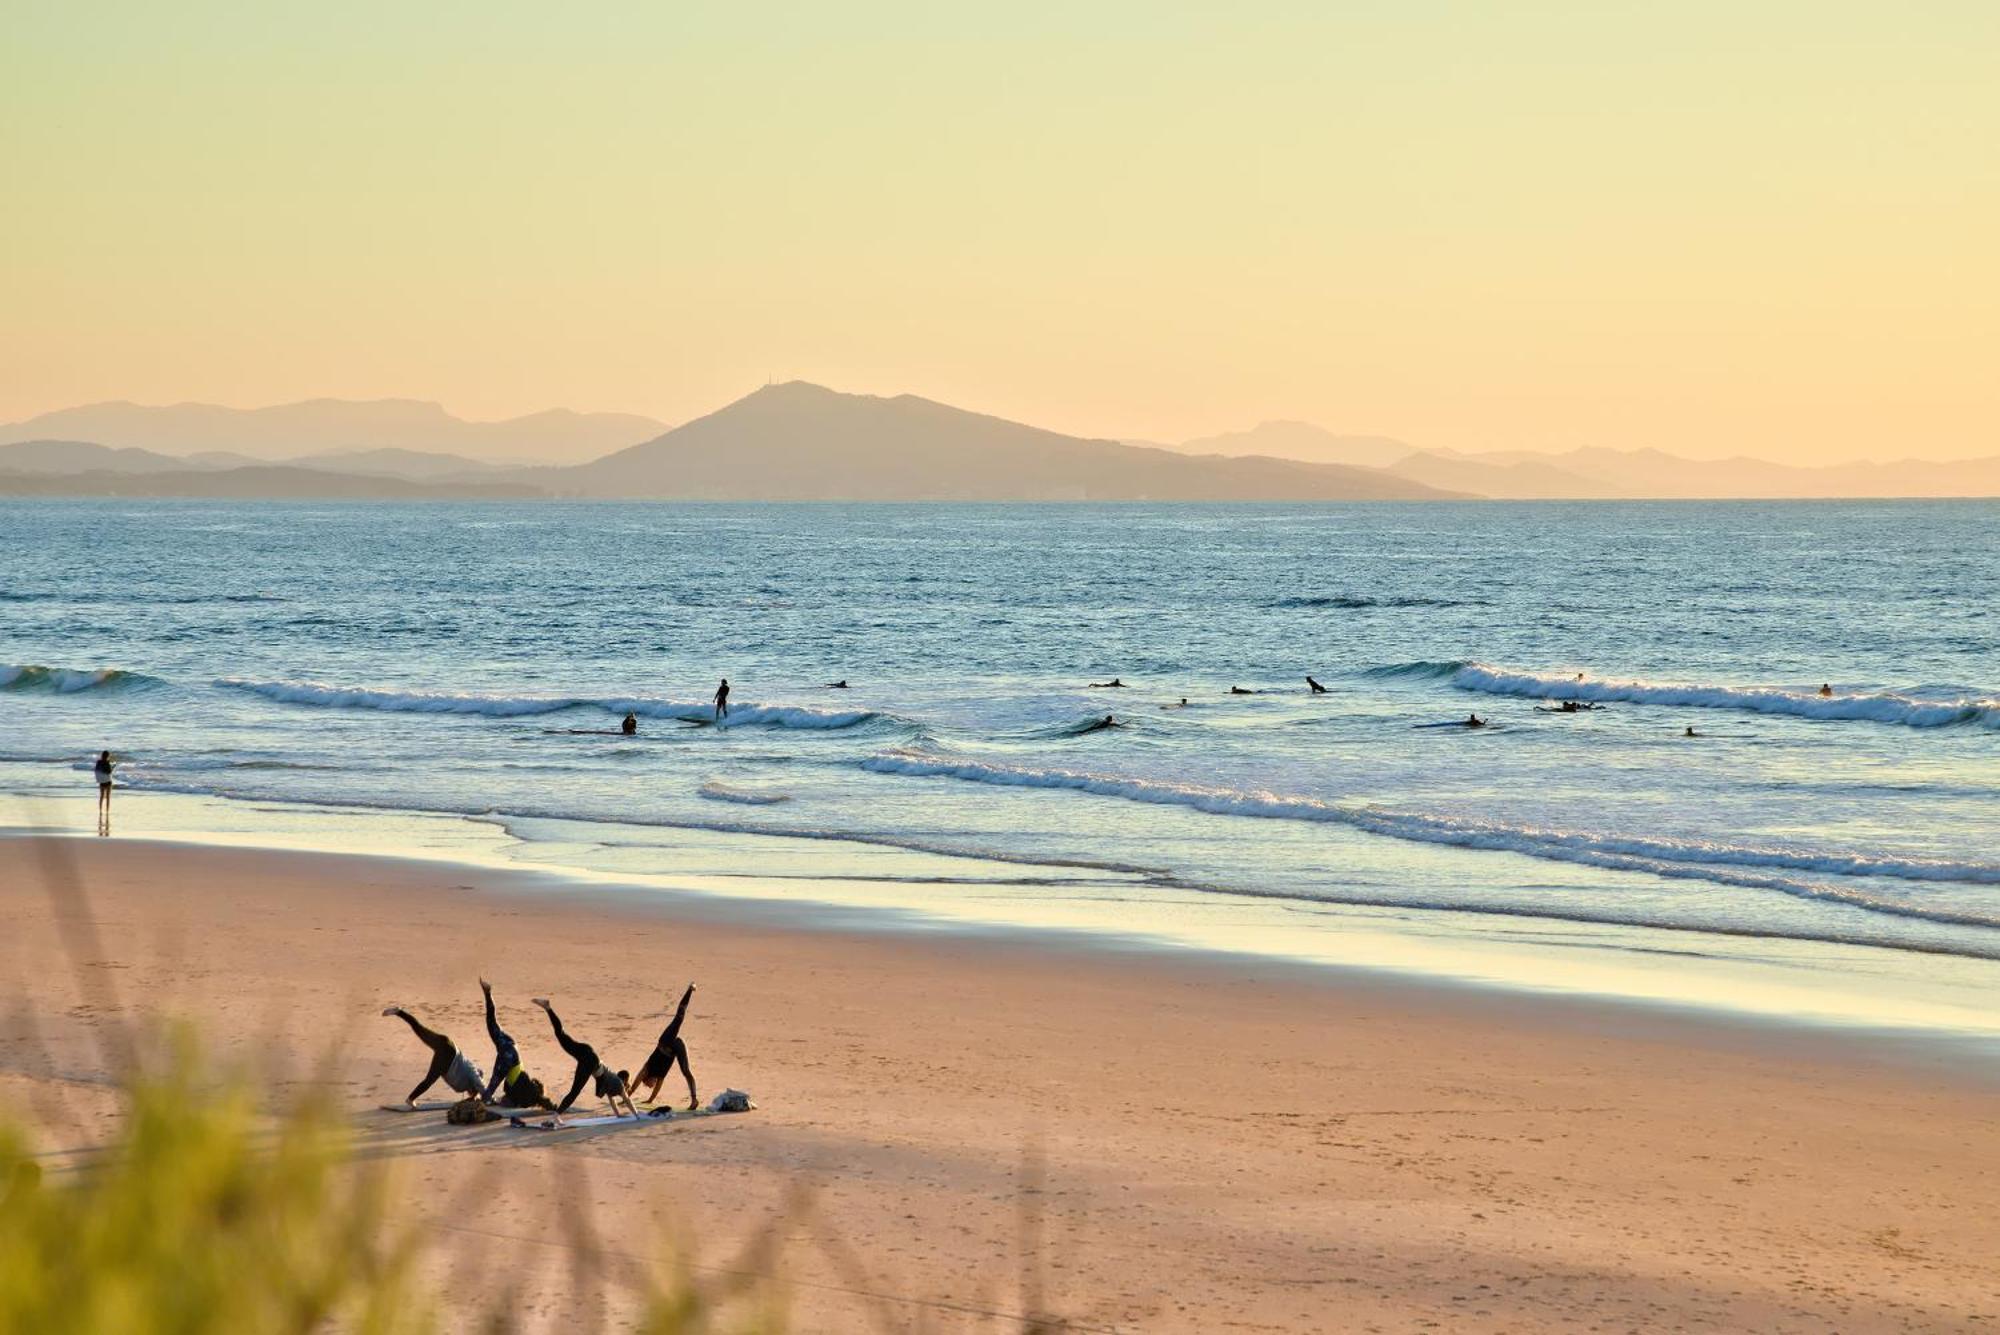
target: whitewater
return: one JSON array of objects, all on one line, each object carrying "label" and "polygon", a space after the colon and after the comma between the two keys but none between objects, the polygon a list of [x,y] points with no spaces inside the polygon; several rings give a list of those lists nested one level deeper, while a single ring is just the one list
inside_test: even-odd
[{"label": "whitewater", "polygon": [[[0,791],[31,799],[78,789],[98,748],[116,750],[129,789],[341,810],[435,812],[503,827],[528,856],[670,874],[695,837],[727,838],[732,875],[886,875],[871,849],[954,859],[931,873],[941,907],[983,875],[1014,889],[1058,868],[1065,894],[1092,874],[1201,896],[1640,927],[1751,955],[1768,939],[2000,960],[2000,615],[1995,503],[1554,505],[1146,506],[229,505],[123,501],[0,503]],[[1125,889],[1130,931],[1148,930],[1145,894]],[[734,703],[719,719],[710,699],[726,675]]]}]

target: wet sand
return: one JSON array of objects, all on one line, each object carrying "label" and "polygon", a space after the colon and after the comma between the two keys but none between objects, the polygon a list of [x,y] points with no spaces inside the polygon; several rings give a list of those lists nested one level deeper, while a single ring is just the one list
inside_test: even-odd
[{"label": "wet sand", "polygon": [[[707,1277],[740,1267],[744,1242],[776,1222],[797,1329],[1012,1329],[1032,1310],[1087,1328],[1142,1330],[2000,1330],[2000,1093],[1978,1076],[1888,1059],[1878,1044],[1600,1005],[1378,981],[1353,973],[962,934],[871,934],[779,925],[769,909],[735,920],[713,900],[587,888],[453,864],[128,842],[66,840],[87,885],[99,959],[69,967],[30,841],[0,838],[0,1085],[53,1157],[111,1134],[120,1108],[92,1035],[119,1016],[192,1015],[223,1057],[260,1061],[290,1093],[329,1044],[345,1052],[324,1098],[352,1111],[365,1151],[391,1162],[412,1209],[432,1220],[452,1284],[476,1295],[503,1276],[521,1277],[540,1322],[582,1329],[557,1220],[567,1201],[586,1201],[616,1254],[644,1256],[657,1227],[677,1231]],[[704,1094],[738,1086],[761,1105],[747,1116],[542,1135],[377,1111],[409,1091],[429,1055],[381,1007],[401,1002],[489,1066],[476,978],[489,977],[530,1070],[561,1090],[569,1067],[530,996],[551,995],[569,1028],[624,1067],[643,1059],[685,981],[701,984],[685,1032]]]}]

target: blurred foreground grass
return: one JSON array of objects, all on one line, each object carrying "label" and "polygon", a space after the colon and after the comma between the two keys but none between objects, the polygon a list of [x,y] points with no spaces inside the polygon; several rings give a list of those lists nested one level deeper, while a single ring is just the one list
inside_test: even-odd
[{"label": "blurred foreground grass", "polygon": [[[448,1328],[500,1333],[521,1329],[514,1288],[467,1276],[448,1281],[420,1226],[397,1210],[387,1167],[358,1159],[344,1120],[310,1102],[274,1113],[258,1108],[248,1081],[215,1076],[199,1061],[193,1039],[184,1031],[165,1046],[172,1058],[125,1080],[128,1109],[115,1139],[74,1168],[46,1173],[18,1127],[0,1120],[0,1331],[48,1335],[168,1332],[426,1332]],[[769,1291],[744,1304],[742,1281],[725,1293],[706,1292],[684,1268],[664,1267],[644,1277],[618,1323],[652,1334],[780,1330],[785,1322]],[[606,1279],[586,1238],[571,1238],[573,1280],[602,1286]],[[723,1319],[749,1307],[748,1319]],[[589,1318],[563,1324],[590,1329]]]}]

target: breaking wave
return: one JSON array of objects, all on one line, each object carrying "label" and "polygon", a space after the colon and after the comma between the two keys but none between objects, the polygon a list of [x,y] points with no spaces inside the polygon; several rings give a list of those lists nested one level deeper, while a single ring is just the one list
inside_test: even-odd
[{"label": "breaking wave", "polygon": [[71,693],[95,690],[116,691],[163,684],[162,679],[142,673],[113,668],[91,669],[71,669],[29,664],[0,666],[0,691],[46,691],[56,693]]},{"label": "breaking wave", "polygon": [[873,721],[884,716],[869,710],[832,711],[793,706],[731,704],[728,716],[716,722],[708,702],[667,700],[655,697],[597,697],[428,692],[340,686],[304,681],[259,681],[225,677],[215,683],[218,687],[250,693],[275,702],[307,706],[407,713],[473,715],[498,718],[532,717],[576,709],[589,709],[620,715],[629,712],[642,718],[716,724],[723,727],[756,726],[814,730],[845,729]]},{"label": "breaking wave", "polygon": [[739,787],[712,780],[703,783],[697,791],[700,797],[711,800],[755,806],[777,805],[791,800],[790,794],[751,788]]},{"label": "breaking wave", "polygon": [[1382,679],[1443,679],[1471,666],[1466,660],[1454,660],[1434,661],[1420,660],[1409,662],[1385,665],[1365,670],[1360,675],[1365,678]]},{"label": "breaking wave", "polygon": [[1925,905],[1855,887],[1777,874],[1783,871],[1934,882],[2000,884],[2000,863],[1897,858],[1602,835],[1395,811],[1263,792],[1203,787],[1066,770],[1011,766],[896,751],[871,757],[859,763],[877,773],[952,779],[1003,786],[1069,790],[1154,804],[1181,806],[1212,814],[1323,822],[1400,840],[1518,854],[1603,868],[1767,890],[1921,921],[2000,929],[2000,914]]},{"label": "breaking wave", "polygon": [[1932,728],[1971,723],[2000,729],[2000,698],[1929,699],[1894,693],[1847,693],[1821,696],[1817,692],[1735,686],[1662,684],[1507,671],[1475,663],[1454,666],[1450,684],[1462,690],[1536,699],[1566,699],[1735,710],[1822,720],[1862,720],[1919,728]]}]

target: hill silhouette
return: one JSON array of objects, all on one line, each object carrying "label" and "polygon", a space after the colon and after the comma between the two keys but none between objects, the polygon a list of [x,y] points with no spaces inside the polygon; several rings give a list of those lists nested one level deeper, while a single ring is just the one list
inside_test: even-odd
[{"label": "hill silhouette", "polygon": [[1070,436],[908,395],[890,398],[848,394],[797,381],[770,386],[655,438],[582,466],[509,474],[561,494],[602,497],[768,500],[953,500],[986,501],[1139,500],[1180,501],[1439,499],[1453,494],[1378,470],[1260,457],[1229,458]]},{"label": "hill silhouette", "polygon": [[230,452],[263,461],[296,462],[304,456],[393,451],[464,456],[475,462],[510,464],[564,464],[586,460],[658,433],[662,424],[649,418],[615,413],[581,413],[559,409],[497,422],[476,422],[458,418],[433,402],[396,399],[365,401],[322,399],[253,409],[193,403],[157,406],[111,401],[60,410],[0,427],[0,444],[43,439],[86,441],[114,447],[134,447],[182,457],[208,451]]}]

